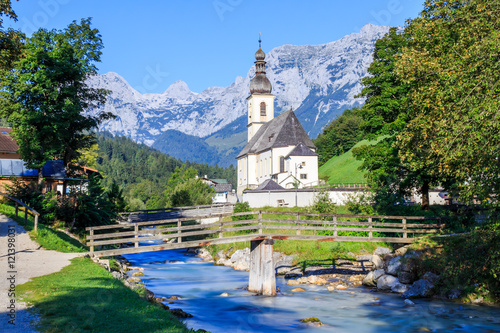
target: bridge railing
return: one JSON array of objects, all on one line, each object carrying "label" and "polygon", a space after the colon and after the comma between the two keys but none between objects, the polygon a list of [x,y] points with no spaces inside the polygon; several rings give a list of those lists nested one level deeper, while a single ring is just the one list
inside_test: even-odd
[{"label": "bridge railing", "polygon": [[[151,251],[167,249],[193,247],[214,244],[228,243],[268,238],[298,240],[338,241],[406,243],[412,243],[419,235],[437,233],[445,226],[439,218],[404,216],[388,216],[350,215],[307,213],[253,211],[252,212],[230,213],[202,216],[175,219],[124,223],[117,225],[100,226],[86,228],[89,233],[87,238],[91,253],[95,253],[99,256]],[[200,219],[211,219],[210,223],[199,224]],[[243,216],[249,219],[241,220],[236,219]],[[107,250],[103,247],[112,247]],[[100,249],[95,251],[96,246]]]},{"label": "bridge railing", "polygon": [[118,221],[123,222],[130,222],[135,219],[140,220],[148,220],[152,218],[159,220],[163,219],[162,218],[162,213],[167,214],[176,211],[180,211],[197,210],[209,208],[226,208],[233,207],[235,204],[227,203],[215,203],[210,205],[190,206],[176,207],[157,209],[144,210],[140,210],[128,212],[122,212],[118,214]]}]

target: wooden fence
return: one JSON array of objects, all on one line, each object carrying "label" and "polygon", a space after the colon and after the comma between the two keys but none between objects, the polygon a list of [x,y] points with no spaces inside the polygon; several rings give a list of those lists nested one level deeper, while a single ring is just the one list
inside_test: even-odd
[{"label": "wooden fence", "polygon": [[[97,256],[106,256],[162,250],[184,248],[243,241],[266,239],[311,240],[320,241],[384,242],[393,243],[412,243],[419,235],[437,233],[444,227],[439,218],[404,216],[332,215],[334,214],[303,213],[254,211],[253,212],[233,213],[204,216],[199,216],[195,219],[201,219],[216,218],[215,222],[201,224],[192,218],[180,218],[172,220],[164,220],[124,223],[117,225],[90,227],[85,229],[90,233],[87,237],[90,253]],[[233,217],[243,217],[251,219],[233,221]]]},{"label": "wooden fence", "polygon": [[119,213],[118,220],[120,222],[145,221],[152,220],[159,220],[167,218],[172,212],[197,211],[205,209],[230,208],[234,207],[234,204],[226,203],[219,203],[217,204],[206,205],[196,206],[191,206],[177,207],[157,209],[144,210],[140,210],[128,212]]},{"label": "wooden fence", "polygon": [[28,212],[31,212],[34,217],[34,232],[37,233],[37,229],[38,221],[40,214],[32,208],[28,206],[16,198],[13,197],[7,194],[0,192],[0,196],[1,195],[15,202],[15,211],[16,217],[19,216],[19,206],[23,206],[25,213],[25,223],[27,223],[28,216]]}]

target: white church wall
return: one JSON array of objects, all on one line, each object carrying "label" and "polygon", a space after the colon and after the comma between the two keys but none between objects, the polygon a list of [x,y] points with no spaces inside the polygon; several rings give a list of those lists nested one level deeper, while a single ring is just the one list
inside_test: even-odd
[{"label": "white church wall", "polygon": [[[251,208],[259,208],[267,206],[278,207],[282,203],[289,207],[305,207],[310,206],[314,203],[314,199],[318,192],[317,190],[309,189],[299,189],[297,190],[262,191],[248,191],[243,193],[242,202],[248,202]],[[337,190],[332,190],[328,192],[330,198],[336,205],[344,205],[351,198],[361,195],[363,192],[359,191]]]},{"label": "white church wall", "polygon": [[[291,189],[287,190],[267,191],[247,191],[240,197],[242,202],[248,202],[251,208],[261,208],[267,206],[278,207],[282,201],[287,207],[305,207],[310,206],[314,203],[314,199],[318,192],[317,190],[311,189]],[[362,190],[336,189],[331,189],[329,192],[329,196],[333,203],[337,205],[344,205],[350,200],[368,192]],[[430,190],[429,195],[431,205],[444,205],[446,204],[445,200],[439,197],[439,191]],[[421,195],[414,195],[413,198],[417,204],[421,204]]]}]

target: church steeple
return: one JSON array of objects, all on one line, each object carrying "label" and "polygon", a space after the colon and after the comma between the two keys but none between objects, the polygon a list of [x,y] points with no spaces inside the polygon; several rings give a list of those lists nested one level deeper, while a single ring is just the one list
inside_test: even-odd
[{"label": "church steeple", "polygon": [[255,55],[256,60],[255,63],[255,76],[252,80],[250,84],[250,90],[251,94],[257,93],[260,94],[270,94],[272,90],[271,84],[269,80],[266,76],[265,67],[266,62],[264,61],[265,57],[265,53],[263,51],[261,47],[261,43],[260,32],[259,34],[259,48]]},{"label": "church steeple", "polygon": [[260,32],[259,35],[259,48],[255,55],[256,60],[255,63],[255,76],[250,83],[250,89],[251,95],[247,98],[248,102],[248,142],[256,134],[263,124],[270,121],[274,118],[274,100],[275,96],[271,94],[272,89],[271,84],[265,73],[265,54],[261,47]]}]

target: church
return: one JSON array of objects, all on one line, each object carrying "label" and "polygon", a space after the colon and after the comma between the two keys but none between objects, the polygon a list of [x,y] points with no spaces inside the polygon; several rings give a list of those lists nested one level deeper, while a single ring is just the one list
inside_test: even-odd
[{"label": "church", "polygon": [[307,134],[292,110],[287,111],[274,118],[274,102],[275,96],[271,93],[272,87],[265,71],[265,54],[261,48],[259,39],[259,48],[255,55],[255,75],[250,84],[250,95],[247,99],[248,109],[248,142],[241,152],[237,155],[237,166],[238,176],[237,192],[240,196],[245,189],[255,189],[265,182],[273,181],[283,188],[299,188],[318,185],[318,157],[315,146]]}]

